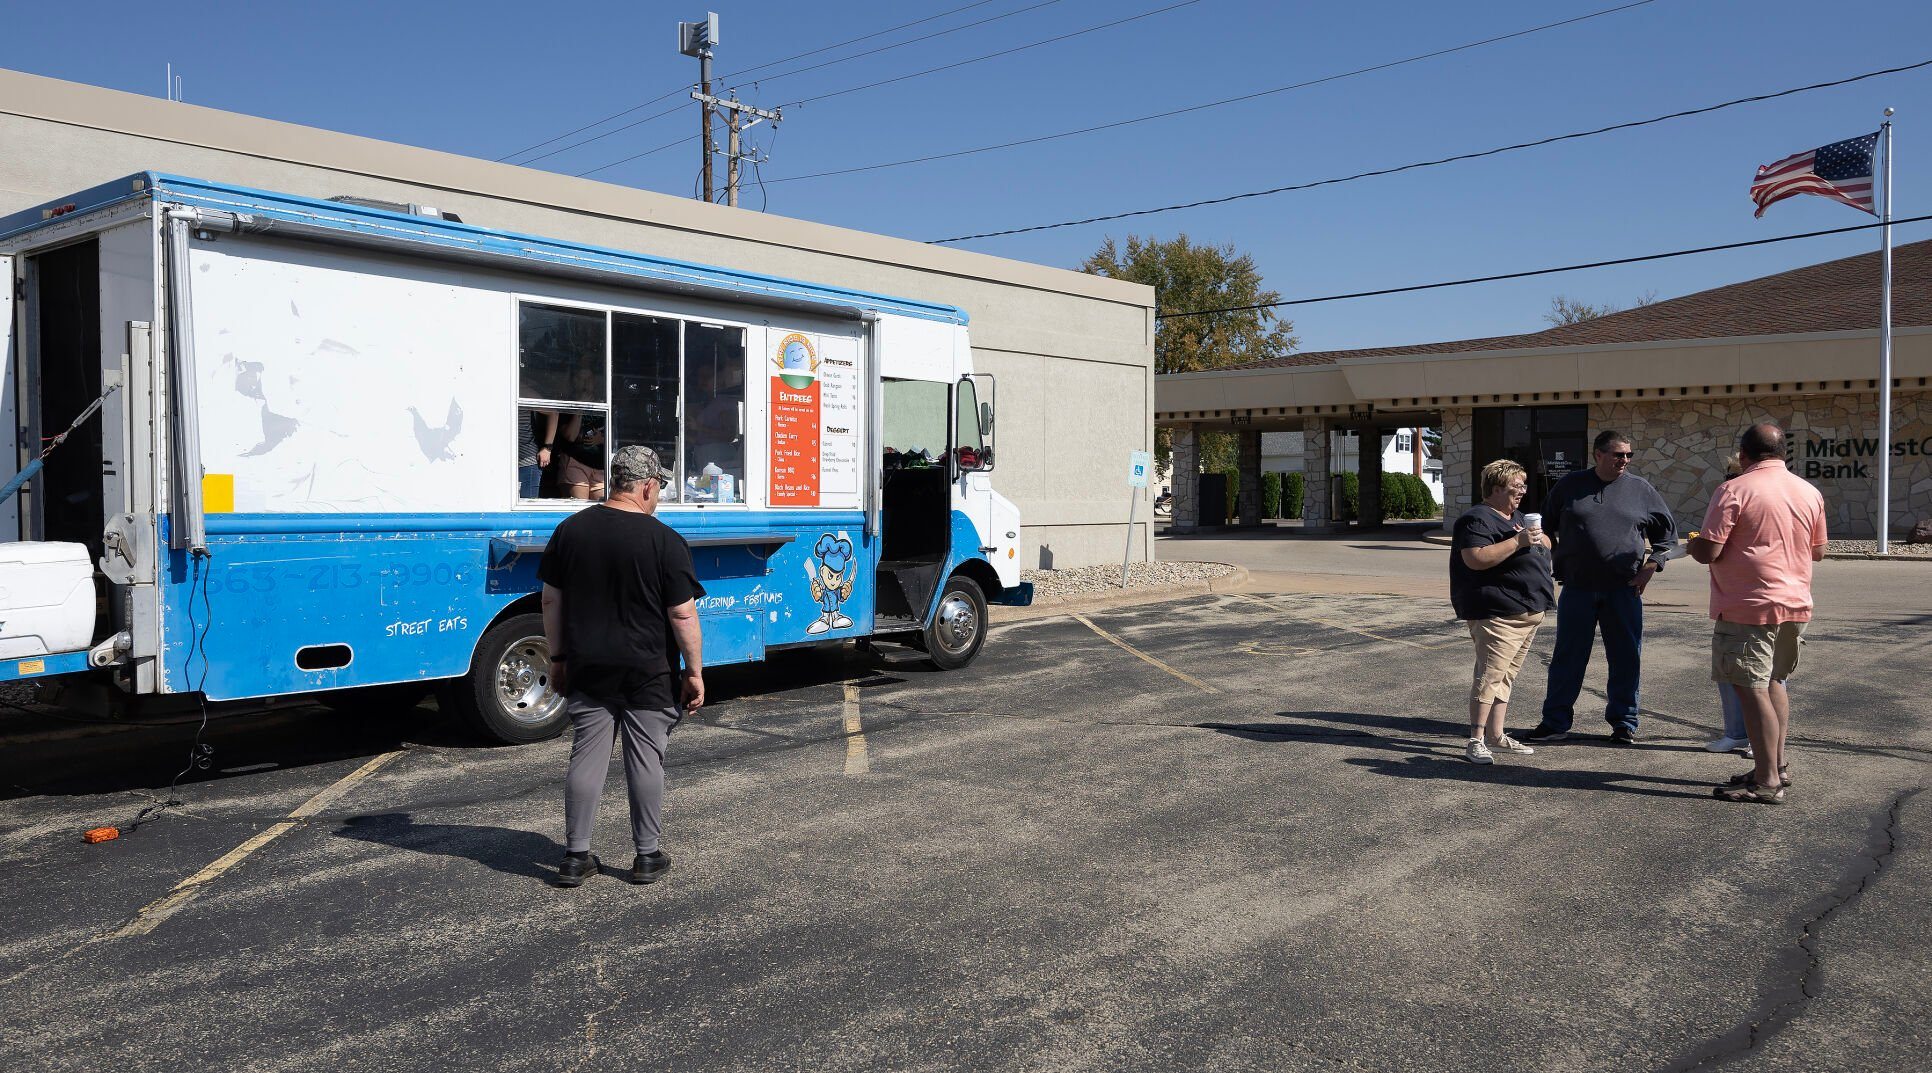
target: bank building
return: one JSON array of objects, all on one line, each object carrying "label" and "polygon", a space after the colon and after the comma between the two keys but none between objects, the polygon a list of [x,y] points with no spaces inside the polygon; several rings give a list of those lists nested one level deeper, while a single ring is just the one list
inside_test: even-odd
[{"label": "bank building", "polygon": [[[1213,483],[1205,509],[1197,472],[1201,432],[1235,432],[1242,472],[1229,521],[1259,525],[1263,433],[1302,432],[1303,523],[1319,529],[1340,524],[1337,447],[1348,435],[1385,437],[1416,426],[1439,429],[1444,515],[1451,518],[1477,500],[1480,469],[1489,461],[1510,457],[1531,476],[1524,511],[1534,511],[1558,477],[1591,462],[1590,441],[1597,431],[1615,428],[1630,437],[1638,453],[1635,469],[1658,487],[1686,530],[1697,527],[1742,428],[1755,421],[1774,420],[1788,429],[1789,466],[1825,494],[1832,536],[1866,540],[1877,535],[1879,454],[1891,456],[1888,532],[1898,538],[1932,514],[1932,240],[1894,249],[1892,411],[1889,441],[1879,442],[1880,256],[1872,252],[1728,285],[1536,333],[1356,350],[1301,353],[1246,366],[1156,377],[1156,427],[1172,430],[1174,524],[1180,531],[1217,523]],[[1382,451],[1359,449],[1359,519],[1379,524]]]}]

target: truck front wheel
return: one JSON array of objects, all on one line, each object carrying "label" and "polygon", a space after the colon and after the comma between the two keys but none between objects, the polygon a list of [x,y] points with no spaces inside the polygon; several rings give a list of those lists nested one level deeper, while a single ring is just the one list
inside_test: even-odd
[{"label": "truck front wheel", "polygon": [[962,575],[955,575],[947,581],[932,620],[923,633],[924,647],[930,660],[943,671],[961,668],[974,661],[984,643],[987,619],[987,605],[981,589],[973,580]]},{"label": "truck front wheel", "polygon": [[508,744],[527,744],[558,736],[568,721],[564,697],[549,688],[549,650],[539,613],[524,613],[504,619],[485,632],[476,649],[468,675],[448,682],[440,698],[486,737]]}]

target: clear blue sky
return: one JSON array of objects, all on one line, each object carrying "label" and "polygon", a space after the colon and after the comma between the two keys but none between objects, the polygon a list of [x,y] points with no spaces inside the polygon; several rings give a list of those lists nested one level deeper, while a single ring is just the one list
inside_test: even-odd
[{"label": "clear blue sky", "polygon": [[[1533,139],[1932,58],[1932,3],[1880,0],[1847,8],[1784,0],[1659,0],[1631,11],[1339,82],[1112,131],[923,165],[750,188],[747,203],[776,213],[922,240],[1028,225],[1282,185]],[[1899,107],[1898,216],[1932,213],[1932,67],[1923,70],[1632,131],[1319,190],[966,244],[965,249],[1074,267],[1108,235],[1143,234],[1233,243],[1254,255],[1269,287],[1288,297],[1351,291],[1756,238],[1863,222],[1863,214],[1820,198],[1789,199],[1754,221],[1746,192],[1755,165],[1877,128],[1883,106]],[[702,16],[705,4],[442,2],[295,5],[181,1],[158,18],[117,3],[8,4],[0,66],[158,96],[171,59],[192,103],[492,159],[677,88],[698,66],[675,51],[675,21]],[[1344,72],[1614,6],[1618,0],[1367,1],[1345,4],[1204,0],[1174,11],[962,68],[789,109],[763,172],[767,180],[922,155],[1093,125]],[[1624,304],[1649,291],[1667,297],[1876,247],[1875,232],[1565,276],[1293,309],[1303,349],[1348,348],[1538,330],[1552,294]],[[818,70],[740,87],[745,99],[770,107],[1163,8],[1170,0],[1061,0],[1025,14],[872,56],[878,46],[1028,7],[1040,0],[996,0],[930,23],[760,73],[852,56]],[[783,4],[714,0],[723,20],[718,75],[958,7],[968,0]],[[695,132],[695,104],[533,166],[584,171]],[[597,174],[597,179],[689,195],[698,165],[690,142]],[[1932,236],[1932,223],[1899,229],[1900,242]],[[677,104],[675,96],[624,121]]]}]

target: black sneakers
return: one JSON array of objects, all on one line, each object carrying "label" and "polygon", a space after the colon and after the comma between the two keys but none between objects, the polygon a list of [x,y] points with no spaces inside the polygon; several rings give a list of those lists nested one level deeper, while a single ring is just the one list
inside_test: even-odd
[{"label": "black sneakers", "polygon": [[600,860],[594,854],[581,857],[567,854],[560,867],[555,882],[558,887],[573,888],[579,886],[585,879],[598,873],[600,866]]},{"label": "black sneakers", "polygon": [[1569,732],[1564,730],[1558,730],[1539,724],[1536,728],[1520,734],[1520,739],[1526,742],[1539,743],[1552,743],[1564,741],[1569,737]]},{"label": "black sneakers", "polygon": [[1624,726],[1618,726],[1613,731],[1610,739],[1613,744],[1622,745],[1634,745],[1637,741],[1637,736],[1634,729]]},{"label": "black sneakers", "polygon": [[656,882],[670,867],[672,859],[660,849],[648,854],[636,856],[628,877],[632,883],[641,885]]}]

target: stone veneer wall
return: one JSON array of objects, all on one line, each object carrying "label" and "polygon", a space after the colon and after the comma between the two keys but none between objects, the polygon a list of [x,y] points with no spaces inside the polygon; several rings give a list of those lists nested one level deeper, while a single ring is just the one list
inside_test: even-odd
[{"label": "stone veneer wall", "polygon": [[1473,409],[1466,408],[1446,408],[1441,411],[1443,466],[1443,515],[1446,524],[1451,524],[1464,511],[1473,506],[1472,491],[1474,483]]},{"label": "stone veneer wall", "polygon": [[[1773,420],[1787,428],[1791,469],[1824,493],[1832,536],[1864,540],[1874,536],[1873,513],[1878,459],[1869,441],[1876,437],[1876,394],[1844,394],[1596,403],[1590,406],[1590,435],[1611,427],[1631,436],[1638,453],[1633,469],[1655,484],[1676,513],[1680,532],[1698,527],[1742,428],[1754,421]],[[1892,474],[1892,534],[1903,535],[1918,520],[1932,518],[1932,392],[1894,392],[1892,442]],[[1466,421],[1455,435],[1445,426],[1445,442],[1465,444],[1464,459],[1473,437]],[[1458,458],[1452,445],[1445,461],[1445,480],[1452,481],[1450,459]],[[1453,490],[1468,488],[1466,469],[1460,483],[1447,486]],[[1453,411],[1444,412],[1447,427]]]}]

